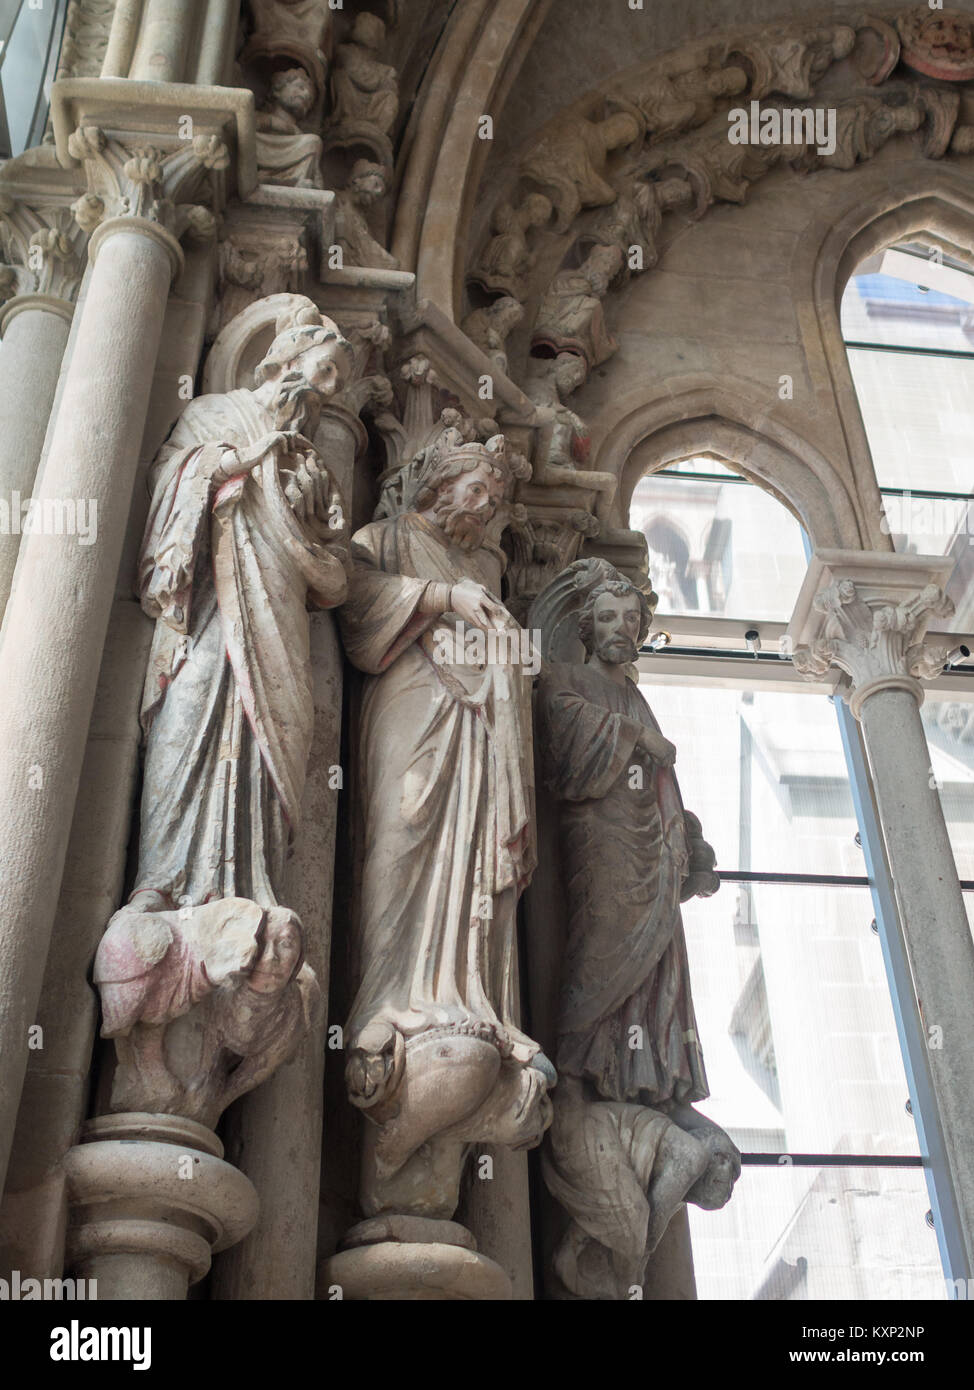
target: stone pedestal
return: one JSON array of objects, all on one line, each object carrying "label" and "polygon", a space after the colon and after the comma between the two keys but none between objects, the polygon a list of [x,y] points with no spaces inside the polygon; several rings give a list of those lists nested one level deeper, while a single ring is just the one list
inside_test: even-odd
[{"label": "stone pedestal", "polygon": [[66,1159],[70,1213],[66,1262],[75,1275],[96,1280],[98,1300],[182,1300],[188,1288],[208,1273],[212,1252],[230,1247],[246,1235],[257,1219],[257,1195],[248,1178],[222,1160],[223,1146],[214,1133],[202,1125],[173,1116],[130,1113],[97,1117],[86,1125],[81,1143],[70,1150]]},{"label": "stone pedestal", "polygon": [[319,1273],[318,1295],[321,1300],[385,1301],[509,1301],[512,1297],[511,1279],[497,1263],[478,1253],[473,1236],[459,1223],[388,1214],[365,1220],[351,1229],[343,1241],[341,1250],[324,1263]]}]

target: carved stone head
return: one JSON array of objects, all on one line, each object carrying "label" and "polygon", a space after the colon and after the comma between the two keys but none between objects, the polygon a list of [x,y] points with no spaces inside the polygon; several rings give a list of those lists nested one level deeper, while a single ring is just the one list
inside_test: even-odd
[{"label": "carved stone head", "polygon": [[287,394],[297,397],[311,393],[326,398],[342,390],[354,370],[352,346],[343,336],[335,323],[321,314],[311,300],[303,300],[292,306],[277,319],[275,336],[265,356],[255,369],[254,378],[258,388],[267,382],[279,382]]},{"label": "carved stone head", "polygon": [[578,625],[579,636],[589,657],[596,655],[609,665],[628,664],[635,660],[639,649],[648,634],[657,599],[655,594],[648,596],[629,580],[621,578],[601,583],[589,593],[579,616]]},{"label": "carved stone head", "polygon": [[299,120],[306,117],[314,104],[316,97],[315,87],[310,77],[303,67],[295,67],[273,73],[271,80],[271,99]]},{"label": "carved stone head", "polygon": [[387,190],[386,172],[382,166],[369,160],[359,159],[353,165],[349,179],[348,188],[354,195],[356,202],[363,206],[368,206],[384,197]]}]

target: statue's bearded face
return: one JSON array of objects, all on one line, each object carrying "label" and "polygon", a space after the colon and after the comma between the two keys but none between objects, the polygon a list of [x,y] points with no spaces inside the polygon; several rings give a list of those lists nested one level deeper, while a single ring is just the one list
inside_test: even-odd
[{"label": "statue's bearded face", "polygon": [[298,400],[310,394],[326,399],[334,395],[344,385],[340,359],[336,360],[336,344],[332,342],[316,345],[304,351],[287,364],[279,379],[280,395],[286,400]]},{"label": "statue's bearded face", "polygon": [[435,519],[451,541],[465,551],[472,552],[482,545],[487,527],[503,498],[503,482],[495,476],[487,464],[483,463],[474,470],[463,474],[443,485],[435,505]]},{"label": "statue's bearded face", "polygon": [[638,596],[634,592],[621,596],[607,594],[599,595],[592,613],[594,650],[598,658],[606,664],[614,665],[631,663],[636,660],[642,620],[642,611]]}]

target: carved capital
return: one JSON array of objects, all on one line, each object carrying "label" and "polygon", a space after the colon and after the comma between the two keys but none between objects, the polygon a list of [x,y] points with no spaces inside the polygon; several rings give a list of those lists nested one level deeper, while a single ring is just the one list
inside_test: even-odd
[{"label": "carved capital", "polygon": [[211,240],[217,233],[217,217],[208,204],[214,203],[212,177],[230,166],[230,151],[216,134],[200,134],[169,149],[149,144],[136,145],[124,144],[94,124],[78,127],[68,138],[68,154],[83,163],[89,189],[71,207],[79,228],[92,235],[91,255],[95,254],[101,233],[116,219],[125,219],[132,225],[151,226],[172,251],[174,262],[179,260],[178,241],[185,235],[196,240]]},{"label": "carved capital", "polygon": [[0,193],[0,248],[3,262],[0,266],[0,302],[17,296],[42,295],[69,305],[75,300],[85,261],[85,230],[72,218],[70,210],[64,205],[33,206],[18,197]]},{"label": "carved capital", "polygon": [[808,680],[821,680],[835,666],[853,682],[848,703],[858,719],[864,700],[880,689],[906,689],[922,702],[921,679],[931,679],[941,672],[947,656],[947,646],[923,641],[927,626],[933,617],[949,617],[955,608],[943,590],[953,564],[949,559],[830,551],[816,553],[809,569],[789,631],[796,670]]}]

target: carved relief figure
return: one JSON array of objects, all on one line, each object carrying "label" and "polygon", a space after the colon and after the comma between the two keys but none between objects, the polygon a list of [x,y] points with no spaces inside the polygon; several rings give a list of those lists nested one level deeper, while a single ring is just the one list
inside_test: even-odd
[{"label": "carved relief figure", "polygon": [[564,352],[572,352],[584,358],[590,370],[608,359],[619,347],[606,326],[602,302],[612,282],[624,267],[625,255],[619,246],[596,245],[579,268],[560,271],[555,277],[543,298],[532,338],[532,351],[540,347],[557,355]]},{"label": "carved relief figure", "polygon": [[695,196],[693,187],[686,178],[670,177],[656,181],[636,180],[628,189],[621,192],[616,202],[596,217],[591,227],[579,240],[582,247],[593,242],[618,248],[624,252],[624,269],[629,270],[628,254],[631,247],[639,247],[642,252],[642,269],[650,269],[658,263],[657,240],[665,213],[678,208],[691,206]]},{"label": "carved relief figure", "polygon": [[[149,942],[147,968],[163,958],[168,930],[184,965],[196,931],[211,923],[213,902],[230,899],[243,914],[252,937],[257,915],[278,907],[288,849],[299,821],[313,722],[307,603],[333,608],[346,596],[341,501],[324,461],[300,430],[313,431],[322,401],[340,389],[350,368],[350,352],[334,324],[305,299],[281,315],[272,344],[255,372],[256,388],[200,397],[188,404],[152,467],[153,497],[140,556],[139,587],[143,609],[157,621],[141,711],[146,741],[138,870],[130,903],[114,916],[109,933],[115,941]],[[162,913],[154,936],[144,921]]]},{"label": "carved relief figure", "polygon": [[524,310],[521,304],[511,296],[503,296],[490,305],[473,311],[464,319],[462,327],[467,336],[486,353],[497,370],[505,375],[508,370],[508,361],[505,346],[508,335],[524,317]]},{"label": "carved relief figure", "polygon": [[363,159],[354,163],[347,186],[336,193],[335,243],[342,248],[344,266],[364,266],[383,269],[399,269],[398,259],[386,250],[372,234],[368,221],[368,211],[385,197],[387,190],[386,174],[382,166]]},{"label": "carved relief figure", "polygon": [[872,158],[889,139],[901,132],[913,133],[923,124],[925,113],[919,101],[911,100],[894,104],[878,96],[864,98],[854,103],[839,105],[836,110],[836,148],[833,154],[822,156],[809,155],[808,159],[816,165],[848,170],[861,160]]},{"label": "carved relief figure", "polygon": [[633,110],[617,111],[600,121],[576,117],[567,118],[546,134],[522,161],[520,168],[521,175],[532,180],[549,192],[557,214],[555,231],[565,233],[582,207],[607,205],[615,201],[616,191],[605,177],[610,152],[620,148],[634,145],[643,138],[644,128],[642,118]]},{"label": "carved relief figure", "polygon": [[751,97],[760,99],[772,91],[793,97],[812,97],[818,83],[832,64],[849,56],[855,47],[856,31],[848,25],[836,24],[812,28],[802,33],[779,31],[770,34],[728,55],[733,59],[742,61],[744,66],[751,74]]},{"label": "carved relief figure", "polygon": [[241,61],[246,64],[261,60],[277,62],[286,58],[306,66],[315,84],[315,98],[323,90],[327,64],[331,54],[333,9],[326,0],[248,0],[253,22],[253,31],[241,55]]},{"label": "carved relief figure", "polygon": [[256,116],[257,129],[256,140],[259,177],[265,182],[291,186],[320,188],[324,187],[320,167],[322,141],[317,135],[302,132],[300,122],[308,116],[316,97],[314,85],[303,68],[298,67],[273,73],[269,97]]},{"label": "carved relief figure", "polygon": [[670,76],[661,75],[648,81],[639,96],[639,105],[645,116],[652,139],[658,140],[681,131],[705,124],[715,113],[722,99],[739,94],[747,88],[748,76],[742,67],[729,65],[713,71],[702,68]]},{"label": "carved relief figure", "polygon": [[572,353],[565,353],[550,359],[530,359],[530,375],[525,387],[526,393],[537,405],[550,409],[554,416],[551,440],[546,464],[572,469],[588,462],[591,440],[587,424],[563,402],[566,398],[583,385],[588,375],[588,368],[584,359]]},{"label": "carved relief figure", "polygon": [[395,68],[379,61],[378,55],[385,44],[386,26],[379,17],[366,11],[356,15],[350,38],[337,47],[331,82],[333,112],[327,135],[328,146],[346,146],[363,145],[372,149],[380,164],[392,166],[392,150],[389,134],[394,124],[399,108],[398,78]]},{"label": "carved relief figure", "polygon": [[543,227],[551,217],[552,203],[542,193],[527,194],[516,209],[508,202],[502,202],[494,212],[491,221],[493,236],[486,246],[471,278],[490,292],[502,292],[523,301],[528,289],[527,281],[536,259],[528,247],[527,234],[531,228]]},{"label": "carved relief figure", "polygon": [[341,622],[348,658],[369,676],[362,706],[359,775],[364,781],[365,847],[361,911],[360,982],[346,1030],[349,1098],[368,1115],[361,1201],[366,1215],[388,1210],[449,1219],[455,1209],[465,1148],[475,1140],[519,1147],[537,1143],[551,1114],[546,1095],[552,1068],[517,1024],[516,905],[535,865],[530,678],[510,646],[488,661],[466,660],[471,634],[507,635],[516,643],[520,631],[498,600],[502,558],[486,531],[522,466],[506,454],[501,436],[477,445],[451,429],[428,452],[404,513],[363,527],[352,540],[355,568]]},{"label": "carved relief figure", "polygon": [[544,670],[538,693],[538,733],[543,776],[561,806],[561,854],[567,877],[568,938],[563,963],[556,1061],[560,1080],[554,1095],[555,1116],[542,1159],[547,1185],[571,1218],[555,1257],[555,1269],[568,1292],[580,1297],[623,1298],[644,1279],[646,1262],[681,1203],[690,1201],[709,1209],[725,1204],[740,1170],[739,1154],[725,1133],[691,1108],[708,1094],[691,995],[680,903],[695,895],[710,896],[719,886],[712,849],[703,839],[699,820],[684,810],[673,768],[676,750],[663,736],[636,684],[624,673],[646,635],[655,602],[603,561],[579,561],[556,584],[574,581],[583,602],[577,630],[590,656],[587,665],[554,664]]}]

